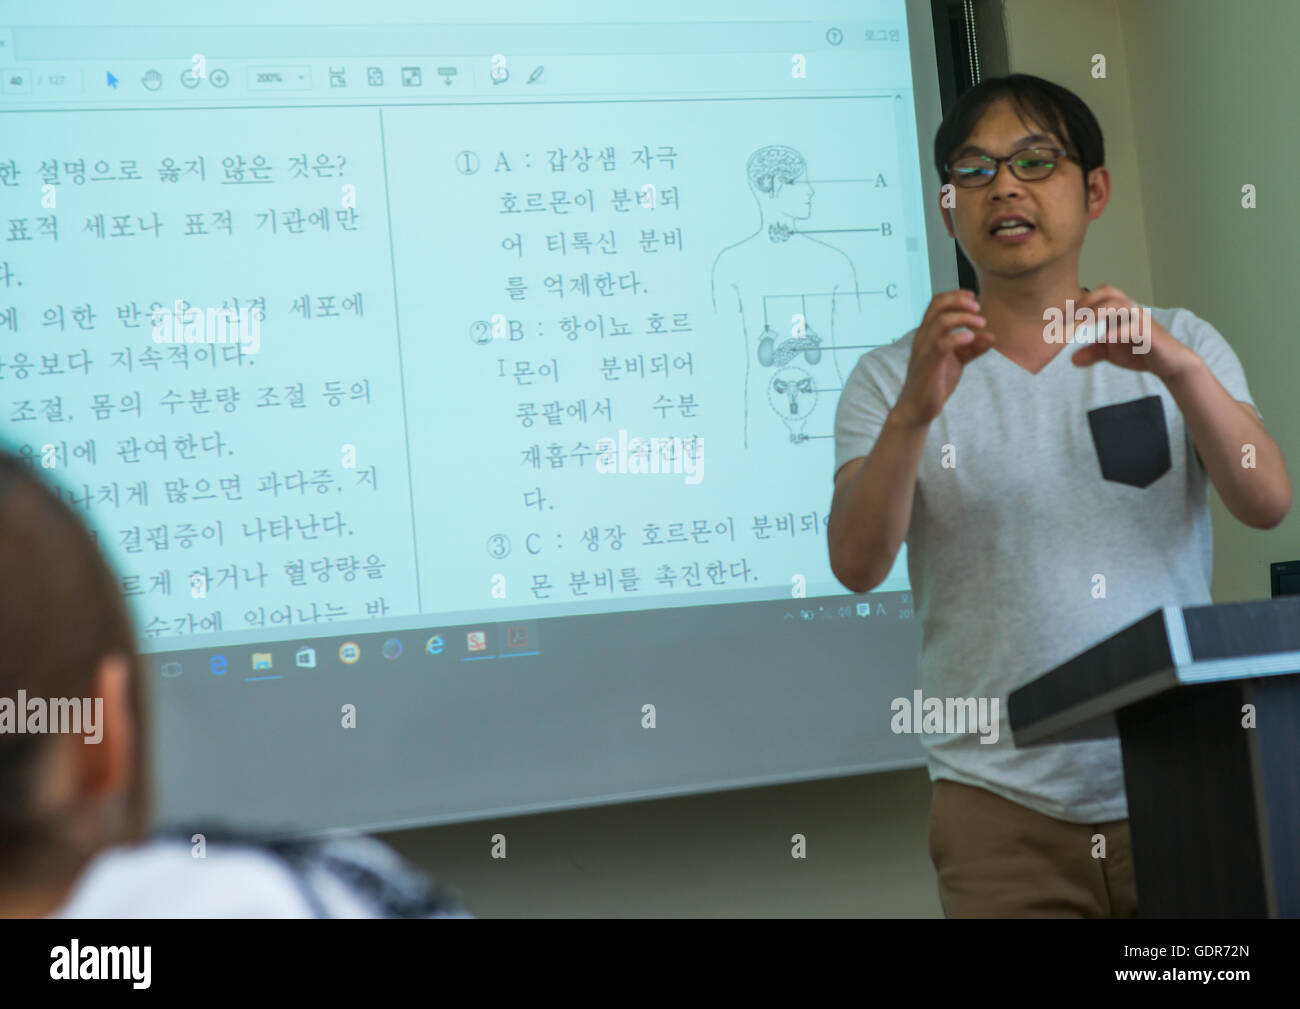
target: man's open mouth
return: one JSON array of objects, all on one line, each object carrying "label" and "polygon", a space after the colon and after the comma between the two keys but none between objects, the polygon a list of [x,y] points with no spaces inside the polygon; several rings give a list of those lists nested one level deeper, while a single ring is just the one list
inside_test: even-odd
[{"label": "man's open mouth", "polygon": [[1013,236],[1026,234],[1036,229],[1033,225],[1025,219],[1016,217],[1000,218],[988,232],[995,236]]}]

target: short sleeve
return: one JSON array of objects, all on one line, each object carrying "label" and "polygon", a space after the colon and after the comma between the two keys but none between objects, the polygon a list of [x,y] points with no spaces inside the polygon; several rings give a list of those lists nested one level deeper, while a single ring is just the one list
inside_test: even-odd
[{"label": "short sleeve", "polygon": [[1171,334],[1179,338],[1200,356],[1212,373],[1234,399],[1251,404],[1262,419],[1260,412],[1251,395],[1244,370],[1236,354],[1225,338],[1211,324],[1185,309],[1175,309],[1170,330]]},{"label": "short sleeve", "polygon": [[866,354],[857,362],[842,390],[836,411],[834,431],[835,435],[835,463],[832,475],[833,480],[843,466],[852,459],[868,455],[878,438],[891,406],[870,368],[870,354]]}]

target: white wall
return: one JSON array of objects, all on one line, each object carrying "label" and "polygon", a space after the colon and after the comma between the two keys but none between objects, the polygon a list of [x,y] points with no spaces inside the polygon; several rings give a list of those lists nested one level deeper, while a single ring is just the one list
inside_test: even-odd
[{"label": "white wall", "polygon": [[[1293,483],[1300,481],[1300,415],[1296,384],[1300,377],[1300,327],[1293,313],[1300,208],[1294,168],[1300,161],[1295,106],[1300,87],[1296,37],[1300,36],[1300,5],[1291,0],[1249,0],[1231,4],[1208,0],[1146,0],[1119,3],[1135,120],[1142,125],[1135,138],[1150,247],[1151,279],[1157,305],[1184,305],[1214,324],[1237,352],[1266,425],[1286,455]],[[1215,545],[1214,599],[1217,603],[1268,596],[1270,561],[1300,559],[1300,505],[1276,531],[1253,531],[1232,518],[1215,495],[1213,502]],[[1243,184],[1256,186],[1257,209],[1241,208]]]},{"label": "white wall", "polygon": [[[896,917],[941,916],[928,849],[929,783],[924,769],[609,806],[393,833],[384,838],[413,860],[460,890],[471,910],[481,916],[885,916]],[[790,837],[797,832],[807,836],[807,859],[792,859]],[[491,859],[491,834],[505,834],[508,858]]]}]

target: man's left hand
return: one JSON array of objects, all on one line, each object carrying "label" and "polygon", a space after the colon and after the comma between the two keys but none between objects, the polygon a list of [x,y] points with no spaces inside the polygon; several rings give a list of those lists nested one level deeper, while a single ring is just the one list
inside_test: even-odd
[{"label": "man's left hand", "polygon": [[1132,370],[1147,371],[1166,381],[1194,364],[1200,358],[1193,350],[1177,339],[1147,313],[1137,307],[1126,294],[1113,286],[1104,285],[1089,292],[1075,306],[1076,313],[1085,308],[1091,308],[1098,323],[1109,309],[1120,309],[1123,314],[1107,317],[1107,331],[1099,342],[1084,345],[1073,353],[1072,360],[1076,366],[1087,366],[1103,361]]}]

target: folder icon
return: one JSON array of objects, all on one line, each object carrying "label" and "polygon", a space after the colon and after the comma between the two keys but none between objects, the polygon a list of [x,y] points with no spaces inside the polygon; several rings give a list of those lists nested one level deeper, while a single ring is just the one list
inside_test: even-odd
[{"label": "folder icon", "polygon": [[253,653],[252,658],[253,670],[270,670],[272,667],[272,657],[271,653]]}]

